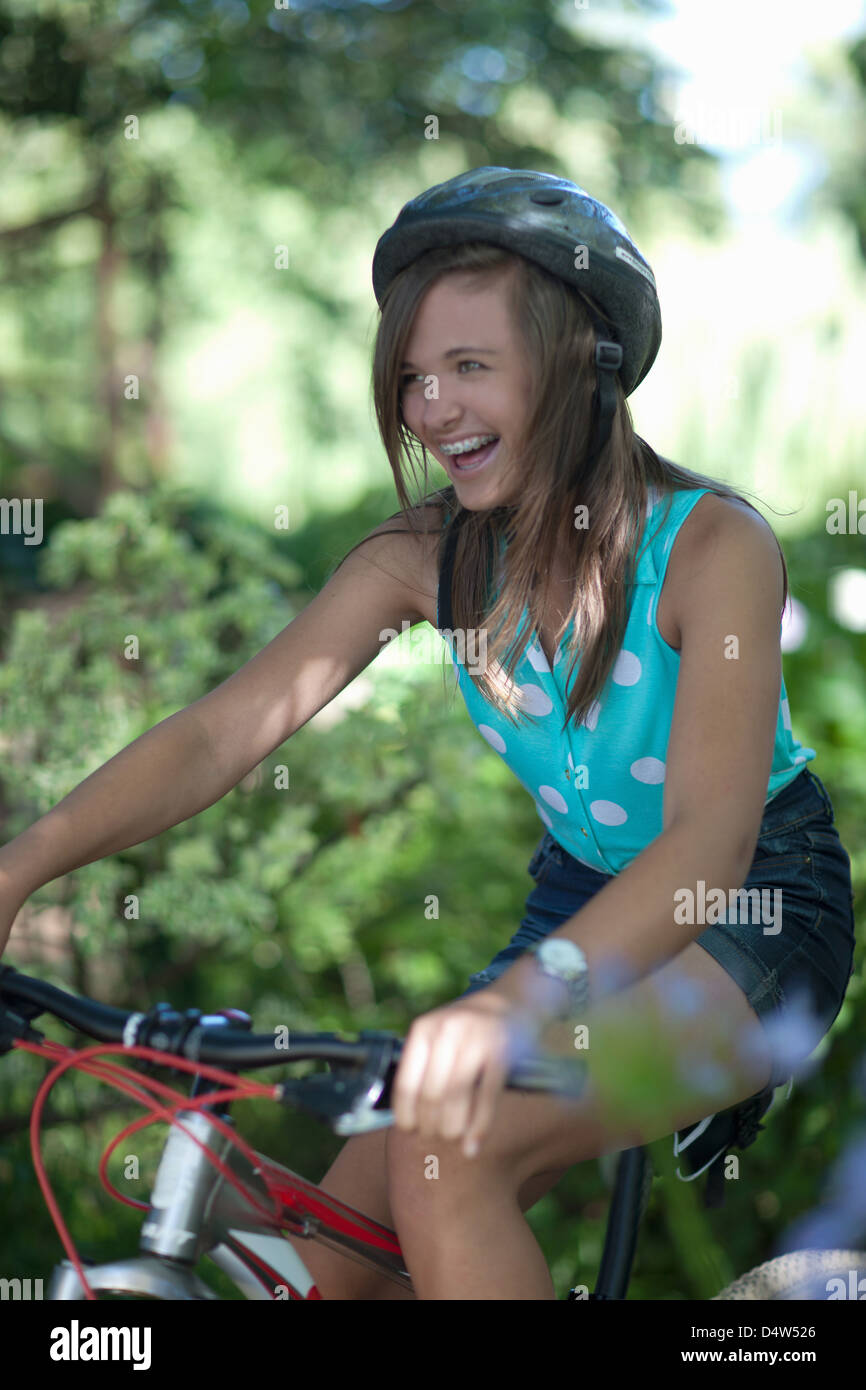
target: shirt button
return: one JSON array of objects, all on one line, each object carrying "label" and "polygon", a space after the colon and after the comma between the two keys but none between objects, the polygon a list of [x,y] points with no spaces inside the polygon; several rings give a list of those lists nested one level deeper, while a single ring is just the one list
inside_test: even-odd
[{"label": "shirt button", "polygon": [[587,832],[585,828],[581,827],[581,833],[585,836],[587,836]]}]

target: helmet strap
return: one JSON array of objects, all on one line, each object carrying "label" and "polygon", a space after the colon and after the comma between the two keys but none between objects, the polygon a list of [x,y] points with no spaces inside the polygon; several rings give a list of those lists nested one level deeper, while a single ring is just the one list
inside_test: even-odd
[{"label": "helmet strap", "polygon": [[593,394],[592,411],[594,426],[586,461],[587,466],[594,462],[609,439],[616,406],[614,375],[622,366],[623,354],[621,345],[609,338],[609,331],[596,314],[591,315],[597,335],[595,351],[595,362],[597,371],[596,386]]}]

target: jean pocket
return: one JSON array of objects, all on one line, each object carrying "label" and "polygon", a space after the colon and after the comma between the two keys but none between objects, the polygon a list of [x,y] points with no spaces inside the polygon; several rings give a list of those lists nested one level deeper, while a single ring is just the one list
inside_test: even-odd
[{"label": "jean pocket", "polygon": [[758,846],[763,846],[782,839],[799,836],[806,828],[831,831],[835,829],[832,805],[825,790],[807,770],[779,795],[779,799],[766,807],[757,839]]},{"label": "jean pocket", "polygon": [[769,854],[795,853],[802,848],[805,854],[809,853],[808,835],[814,832],[835,835],[835,826],[822,804],[813,807],[800,806],[792,809],[786,819],[782,818],[780,823],[762,824],[756,842],[756,853]]},{"label": "jean pocket", "polygon": [[807,828],[805,835],[811,847],[844,856],[847,860],[848,857],[834,823],[829,826],[823,825]]},{"label": "jean pocket", "polygon": [[840,915],[841,919],[850,918],[850,928],[853,938],[854,926],[854,898],[851,860],[834,827],[830,829],[807,830],[806,837],[810,848],[814,871],[822,893],[822,899],[827,909],[831,909]]},{"label": "jean pocket", "polygon": [[742,887],[747,889],[760,887],[778,889],[781,893],[786,910],[796,914],[802,921],[813,920],[819,911],[823,898],[823,889],[816,873],[815,856],[807,834],[803,831],[775,837],[766,837],[758,844],[748,874]]},{"label": "jean pocket", "polygon": [[789,833],[759,837],[753,858],[752,870],[763,870],[771,865],[787,863],[798,863],[809,864],[811,857],[809,842],[801,835],[796,835]]}]

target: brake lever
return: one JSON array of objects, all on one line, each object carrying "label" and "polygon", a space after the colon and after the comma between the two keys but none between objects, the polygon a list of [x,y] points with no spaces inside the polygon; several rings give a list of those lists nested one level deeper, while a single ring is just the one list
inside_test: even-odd
[{"label": "brake lever", "polygon": [[371,1132],[394,1124],[393,1110],[387,1108],[375,1109],[384,1092],[389,1070],[402,1049],[402,1040],[390,1033],[377,1030],[365,1030],[360,1033],[360,1040],[370,1043],[369,1056],[360,1069],[353,1069],[351,1074],[336,1075],[332,1072],[283,1082],[278,1088],[279,1099],[327,1122],[336,1134],[346,1137]]}]

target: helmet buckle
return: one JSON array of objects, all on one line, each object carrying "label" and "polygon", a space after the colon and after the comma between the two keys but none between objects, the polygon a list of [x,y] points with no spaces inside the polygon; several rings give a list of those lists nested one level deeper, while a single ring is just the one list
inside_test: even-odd
[{"label": "helmet buckle", "polygon": [[611,341],[600,341],[596,343],[595,362],[597,367],[605,370],[618,371],[622,365],[623,353],[621,345]]}]

